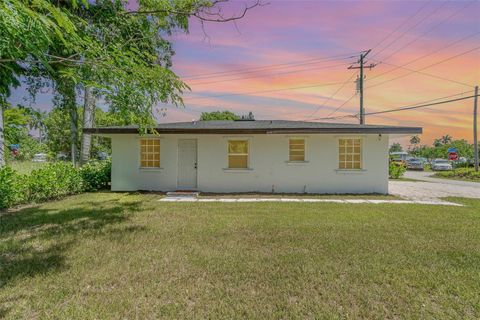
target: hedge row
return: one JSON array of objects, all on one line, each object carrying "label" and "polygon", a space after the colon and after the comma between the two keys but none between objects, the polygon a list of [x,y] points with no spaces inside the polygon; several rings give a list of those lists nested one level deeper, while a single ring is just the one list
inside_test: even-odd
[{"label": "hedge row", "polygon": [[43,201],[62,197],[68,195],[91,191],[95,191],[107,187],[110,181],[111,165],[110,161],[95,161],[84,165],[80,168],[76,168],[69,163],[62,162],[47,164],[41,168],[33,171],[29,174],[20,174],[13,169],[7,166],[0,169],[0,208],[7,208],[18,204]]},{"label": "hedge row", "polygon": [[480,171],[476,172],[473,168],[457,168],[457,169],[449,171],[435,172],[435,176],[446,178],[455,178],[465,180],[480,181]]}]

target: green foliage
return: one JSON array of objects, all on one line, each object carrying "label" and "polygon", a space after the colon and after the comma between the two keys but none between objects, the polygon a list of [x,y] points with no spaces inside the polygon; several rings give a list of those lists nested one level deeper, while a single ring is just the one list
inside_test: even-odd
[{"label": "green foliage", "polygon": [[448,149],[452,147],[457,149],[459,157],[464,157],[472,160],[474,153],[473,144],[469,144],[465,139],[454,140],[448,135],[446,135],[441,138],[435,140],[432,147],[424,145],[417,148],[414,153],[416,156],[423,157],[430,159],[441,158],[447,158],[448,154]]},{"label": "green foliage", "polygon": [[[70,120],[69,115],[59,108],[55,108],[47,114],[44,120],[46,139],[46,143],[50,152],[53,156],[58,153],[61,152],[69,155],[71,144],[71,139],[69,126]],[[129,124],[121,116],[113,112],[106,112],[96,107],[95,114],[95,118],[96,126],[112,126]],[[100,151],[104,151],[110,153],[111,147],[110,139],[94,136],[92,138],[92,143],[91,154],[94,155]],[[79,106],[78,110],[79,122],[78,126],[80,132],[82,130],[83,116],[83,108]],[[80,148],[81,139],[77,136],[76,143],[78,148]]]},{"label": "green foliage", "polygon": [[202,112],[199,120],[201,121],[222,120],[239,120],[240,116],[230,111],[216,111],[212,112]]},{"label": "green foliage", "polygon": [[21,194],[21,186],[20,175],[14,170],[8,166],[0,167],[0,209],[9,207],[18,201]]},{"label": "green foliage", "polygon": [[415,135],[411,137],[410,140],[409,140],[412,145],[416,145],[420,143],[421,140],[420,139],[418,135]]},{"label": "green foliage", "polygon": [[28,136],[28,129],[29,117],[23,109],[15,108],[11,108],[4,110],[4,134],[7,146],[10,144],[14,144],[19,143]]},{"label": "green foliage", "polygon": [[[0,64],[0,106],[10,94],[10,86],[18,86],[19,82],[16,76],[25,71],[25,67],[19,63],[30,59],[38,63],[46,65],[49,56],[45,54],[50,46],[54,41],[58,41],[62,43],[66,46],[73,46],[79,43],[76,33],[76,28],[72,21],[68,12],[62,8],[53,5],[51,1],[43,0],[28,1],[26,0],[2,0],[0,3],[0,29],[2,33],[2,41],[0,41],[0,57],[3,61]],[[75,3],[77,0],[72,0],[71,3]]]},{"label": "green foliage", "polygon": [[[39,124],[34,124],[37,120],[33,115],[33,111],[31,109],[20,107],[10,108],[4,110],[4,124],[5,142],[7,147],[12,144],[19,144],[20,146],[19,152],[15,159],[22,160],[30,160],[35,153],[45,153],[49,151],[45,144],[41,143],[30,136],[29,130],[33,128],[40,128]],[[11,157],[10,153],[7,151],[7,157]]]},{"label": "green foliage", "polygon": [[435,176],[445,178],[457,179],[462,180],[479,181],[480,183],[480,171],[476,172],[473,168],[460,168],[450,171],[445,171],[437,172],[436,171]]},{"label": "green foliage", "polygon": [[31,201],[36,202],[49,199],[58,198],[62,196],[79,193],[79,192],[83,191],[83,183],[81,175],[79,171],[69,163],[58,162],[46,165],[40,169],[33,170],[30,175],[26,176],[25,183],[26,187],[25,189],[26,201]]},{"label": "green foliage", "polygon": [[402,152],[403,150],[403,149],[400,143],[396,142],[398,143],[394,143],[390,146],[389,151],[390,153],[395,152]]},{"label": "green foliage", "polygon": [[110,159],[106,161],[92,161],[83,165],[80,169],[80,173],[83,181],[83,189],[86,191],[95,191],[106,188],[110,182],[111,172],[111,164]]},{"label": "green foliage", "polygon": [[20,174],[9,166],[0,168],[0,208],[7,208],[17,204],[42,201],[59,198],[68,195],[84,192],[95,191],[107,187],[110,181],[111,167],[110,161],[104,161],[100,162],[91,162],[78,169],[69,163],[59,162],[46,164],[40,168],[33,170],[28,174]]},{"label": "green foliage", "polygon": [[406,168],[404,164],[393,162],[391,161],[389,164],[389,177],[392,179],[398,179],[403,176],[406,171]]}]

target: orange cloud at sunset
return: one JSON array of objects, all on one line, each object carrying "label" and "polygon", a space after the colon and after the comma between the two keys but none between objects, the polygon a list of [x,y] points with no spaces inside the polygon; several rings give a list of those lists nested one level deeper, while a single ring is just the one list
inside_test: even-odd
[{"label": "orange cloud at sunset", "polygon": [[[271,4],[254,10],[235,26],[230,24],[208,24],[204,30],[193,20],[190,34],[175,36],[174,43],[177,54],[173,67],[193,90],[185,95],[186,109],[169,111],[164,121],[189,120],[198,116],[201,111],[229,110],[239,113],[254,112],[259,119],[286,119],[320,121],[341,106],[332,116],[355,115],[358,111],[358,96],[352,97],[355,93],[357,70],[347,70],[348,66],[355,62],[360,51],[372,48],[368,63],[377,63],[376,67],[365,72],[365,99],[366,113],[405,106],[466,92],[472,95],[474,85],[479,84],[480,70],[480,26],[477,19],[480,13],[480,4],[466,1],[446,2],[385,2],[273,1]],[[473,100],[464,100],[434,107],[367,117],[367,123],[376,124],[414,125],[424,127],[423,143],[431,143],[434,138],[447,133],[455,137],[471,140]],[[328,121],[355,122],[355,117]],[[233,12],[240,4],[235,3],[229,8]]]}]

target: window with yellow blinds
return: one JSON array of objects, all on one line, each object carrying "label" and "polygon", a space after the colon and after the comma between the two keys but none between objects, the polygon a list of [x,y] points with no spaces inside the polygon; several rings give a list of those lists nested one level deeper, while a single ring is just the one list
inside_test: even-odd
[{"label": "window with yellow blinds", "polygon": [[289,161],[296,162],[294,161],[300,162],[305,161],[305,139],[289,139]]},{"label": "window with yellow blinds", "polygon": [[361,156],[361,138],[343,138],[339,140],[339,169],[362,169]]},{"label": "window with yellow blinds", "polygon": [[140,168],[160,168],[160,139],[140,139]]},{"label": "window with yellow blinds", "polygon": [[248,157],[249,149],[248,140],[228,140],[228,168],[235,169],[244,169],[248,168]]}]

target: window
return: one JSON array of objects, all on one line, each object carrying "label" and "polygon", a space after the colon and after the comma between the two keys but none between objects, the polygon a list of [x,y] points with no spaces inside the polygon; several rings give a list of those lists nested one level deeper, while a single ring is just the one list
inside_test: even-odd
[{"label": "window", "polygon": [[289,139],[289,161],[305,161],[305,140],[303,139]]},{"label": "window", "polygon": [[140,168],[160,168],[160,139],[140,139]]},{"label": "window", "polygon": [[248,140],[228,140],[228,168],[237,169],[244,169],[248,168]]},{"label": "window", "polygon": [[362,169],[361,158],[361,139],[357,138],[348,138],[344,139],[339,139],[339,169]]}]

